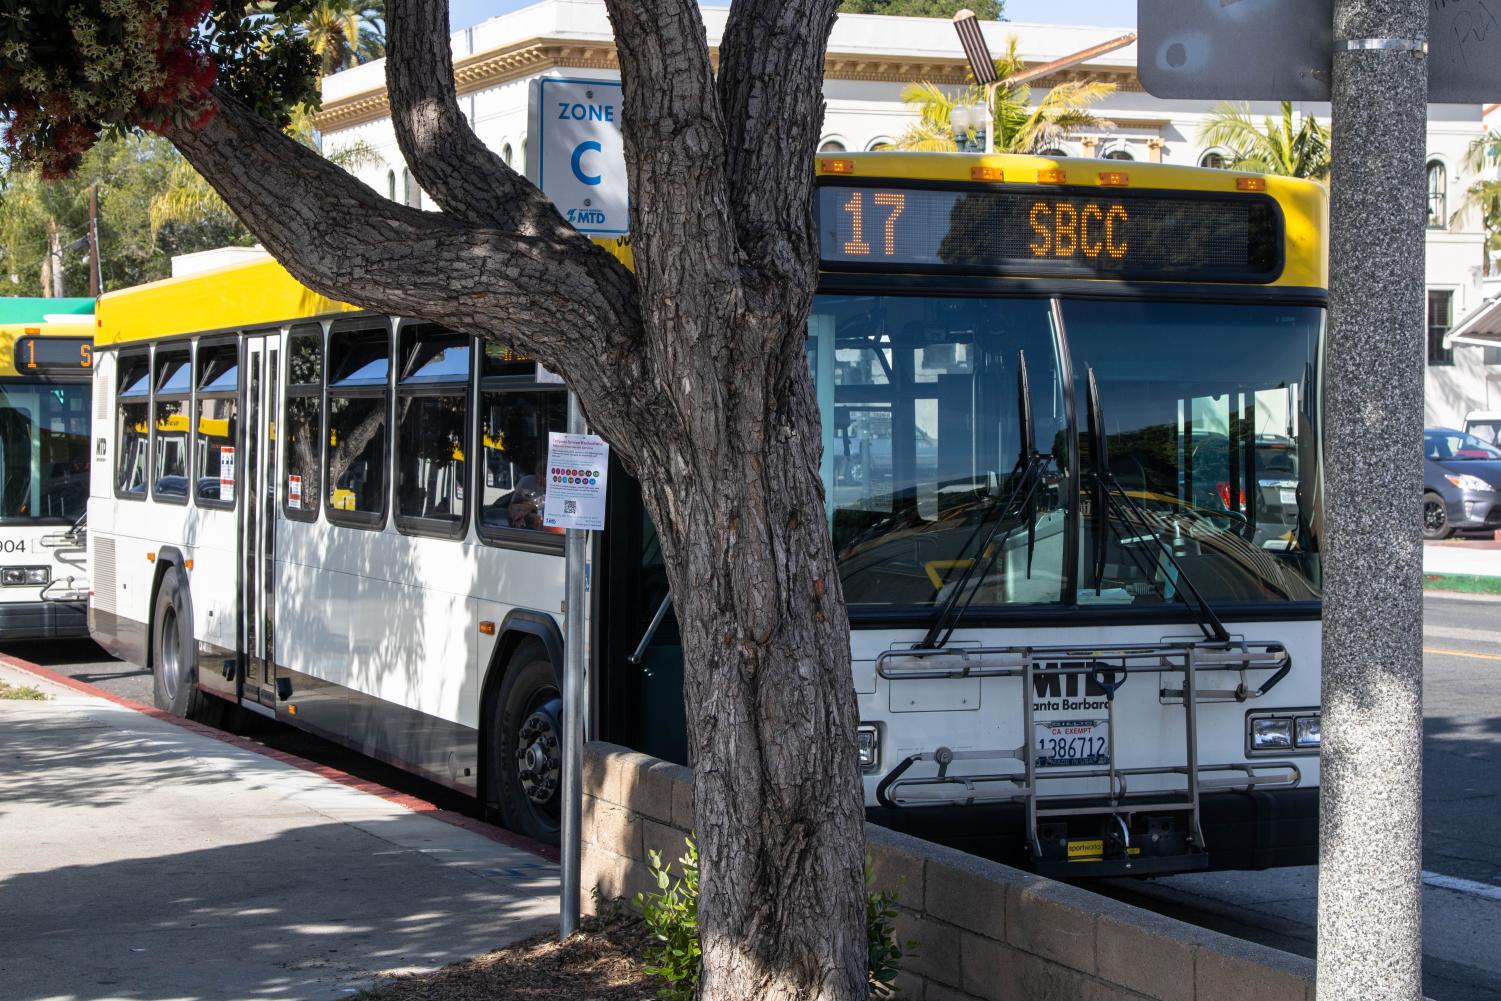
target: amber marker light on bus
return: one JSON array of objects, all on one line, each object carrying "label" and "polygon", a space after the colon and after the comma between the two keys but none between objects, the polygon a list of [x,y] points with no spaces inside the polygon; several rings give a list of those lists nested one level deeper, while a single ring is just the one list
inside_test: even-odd
[{"label": "amber marker light on bus", "polygon": [[825,159],[821,161],[821,168],[825,173],[832,174],[854,174],[854,164],[853,160],[847,159]]},{"label": "amber marker light on bus", "polygon": [[1265,191],[1267,187],[1266,179],[1258,177],[1242,177],[1236,179],[1236,186],[1238,190],[1245,191]]},{"label": "amber marker light on bus", "polygon": [[981,165],[972,167],[970,173],[972,180],[1000,182],[1004,180],[1004,171],[998,167]]},{"label": "amber marker light on bus", "polygon": [[1066,171],[1055,168],[1043,169],[1038,171],[1037,179],[1038,183],[1049,184],[1062,184],[1066,182]]},{"label": "amber marker light on bus", "polygon": [[1129,176],[1127,173],[1118,171],[1108,171],[1099,173],[1099,184],[1103,186],[1129,186]]},{"label": "amber marker light on bus", "polygon": [[194,568],[194,560],[190,559],[184,559],[184,568],[190,571]]},{"label": "amber marker light on bus", "polygon": [[479,632],[485,635],[494,635],[496,630],[495,622],[491,621],[481,621],[479,624]]},{"label": "amber marker light on bus", "polygon": [[146,555],[148,562],[154,563],[156,559],[156,553],[152,552],[148,552]]}]

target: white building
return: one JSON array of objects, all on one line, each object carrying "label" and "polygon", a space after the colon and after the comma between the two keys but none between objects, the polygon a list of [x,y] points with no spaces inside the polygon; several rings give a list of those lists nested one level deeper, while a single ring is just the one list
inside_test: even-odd
[{"label": "white building", "polygon": [[[1476,212],[1449,222],[1474,178],[1465,174],[1462,162],[1467,147],[1483,130],[1481,105],[1443,105],[1429,109],[1430,228],[1427,243],[1428,331],[1413,333],[1428,343],[1427,423],[1456,426],[1470,409],[1501,409],[1501,349],[1462,344],[1445,347],[1444,333],[1481,306],[1485,238]],[[613,38],[602,0],[543,0],[538,4],[453,34],[452,41],[460,104],[480,138],[518,170],[535,169],[528,155],[528,83],[542,76],[610,80],[619,78]],[[848,14],[837,19],[829,44],[824,88],[827,105],[821,145],[826,149],[868,150],[891,142],[915,116],[898,98],[904,85],[922,80],[957,88],[965,79],[965,62],[950,20]],[[1065,154],[1211,166],[1219,152],[1198,141],[1199,130],[1213,110],[1214,102],[1159,99],[1145,93],[1136,78],[1134,44],[1092,57],[1033,82],[1038,92],[1065,79],[1085,78],[1115,82],[1117,90],[1094,109],[1111,126],[1080,133],[1058,147]],[[384,160],[356,172],[381,193],[419,207],[424,199],[404,166],[390,121],[382,60],[325,78],[319,125],[329,152],[363,139]],[[1028,65],[1039,66],[1119,38],[1131,29],[1004,22],[983,25],[992,52],[1000,52],[1013,33]],[[728,13],[727,8],[702,8],[711,47],[717,44]],[[1251,107],[1257,117],[1281,113],[1274,103]],[[1327,118],[1329,106],[1309,104],[1297,110]]]}]

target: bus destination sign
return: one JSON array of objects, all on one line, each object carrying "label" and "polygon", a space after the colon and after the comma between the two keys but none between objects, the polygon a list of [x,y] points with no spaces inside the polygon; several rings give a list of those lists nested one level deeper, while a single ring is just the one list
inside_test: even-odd
[{"label": "bus destination sign", "polygon": [[994,185],[983,189],[829,184],[818,188],[818,214],[822,267],[831,271],[884,272],[939,269],[958,274],[1247,283],[1271,283],[1282,272],[1283,228],[1280,209],[1269,196]]},{"label": "bus destination sign", "polygon": [[55,337],[23,336],[15,340],[13,363],[18,374],[36,373],[87,372],[92,368],[93,353],[91,341],[87,338],[75,337]]}]

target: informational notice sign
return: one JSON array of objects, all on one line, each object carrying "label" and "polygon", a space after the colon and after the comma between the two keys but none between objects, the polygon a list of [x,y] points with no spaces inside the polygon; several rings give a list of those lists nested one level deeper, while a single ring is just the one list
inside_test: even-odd
[{"label": "informational notice sign", "polygon": [[219,451],[219,485],[220,489],[219,500],[231,503],[235,498],[235,448],[227,446],[222,446]]},{"label": "informational notice sign", "polygon": [[597,436],[551,432],[549,436],[547,491],[544,508],[544,526],[550,528],[603,530],[604,522],[609,446]]},{"label": "informational notice sign", "polygon": [[287,504],[290,509],[300,510],[302,506],[302,479],[300,475],[293,474],[288,476],[287,491]]}]

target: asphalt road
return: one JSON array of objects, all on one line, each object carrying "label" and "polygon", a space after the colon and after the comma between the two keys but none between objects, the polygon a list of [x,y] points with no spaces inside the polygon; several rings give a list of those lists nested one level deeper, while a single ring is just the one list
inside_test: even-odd
[{"label": "asphalt road", "polygon": [[[1425,898],[1425,993],[1438,1001],[1494,1001],[1501,993],[1501,847],[1501,600],[1429,596],[1425,603]],[[1099,888],[1105,893],[1202,925],[1293,952],[1313,955],[1317,870],[1307,867],[1256,873],[1211,873],[1112,883]],[[451,809],[474,813],[473,801],[306,734],[279,727],[254,737],[268,744],[376,781]],[[90,643],[8,645],[0,649],[148,705],[152,701],[151,677],[139,668],[108,659]]]},{"label": "asphalt road", "polygon": [[[1429,595],[1425,601],[1424,924],[1425,995],[1438,1001],[1493,1001],[1501,997],[1501,842],[1501,600]],[[1215,929],[1292,952],[1313,956],[1316,924],[1317,871],[1315,866],[1262,872],[1205,873],[1137,881],[1116,881],[1100,889],[1112,896]]]}]

